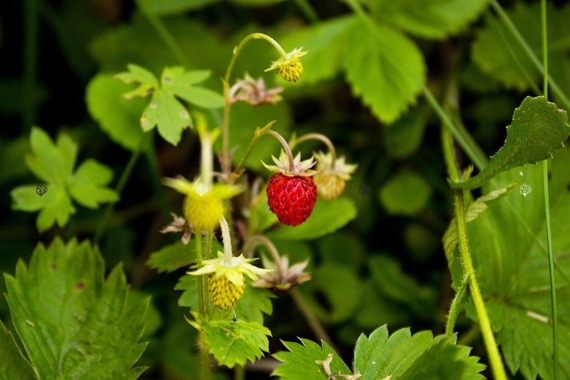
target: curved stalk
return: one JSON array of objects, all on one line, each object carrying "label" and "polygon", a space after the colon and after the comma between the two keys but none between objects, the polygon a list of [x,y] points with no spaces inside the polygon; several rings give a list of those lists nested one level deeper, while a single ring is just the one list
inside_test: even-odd
[{"label": "curved stalk", "polygon": [[331,165],[334,169],[337,157],[337,156],[335,147],[331,140],[326,136],[322,134],[318,133],[309,133],[299,137],[293,139],[290,144],[291,148],[293,148],[297,145],[305,141],[312,140],[318,140],[326,144],[331,154]]}]

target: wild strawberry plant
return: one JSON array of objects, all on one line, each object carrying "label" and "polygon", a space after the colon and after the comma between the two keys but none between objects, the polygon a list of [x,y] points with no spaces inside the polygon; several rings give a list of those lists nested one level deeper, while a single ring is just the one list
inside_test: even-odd
[{"label": "wild strawberry plant", "polygon": [[[104,25],[93,14],[83,26],[73,22],[87,13],[87,2],[68,2],[55,9],[46,1],[25,0],[25,59],[21,100],[10,81],[0,82],[1,111],[21,114],[22,136],[0,141],[0,186],[10,191],[13,213],[1,223],[7,230],[1,251],[6,303],[0,304],[0,379],[211,378],[273,376],[289,379],[383,379],[570,378],[569,262],[570,154],[564,144],[570,133],[568,118],[567,8],[541,2],[517,3],[507,11],[495,0],[344,1],[326,5],[304,2],[138,0],[130,18],[115,18],[120,8],[91,6],[120,25]],[[50,134],[50,117],[40,113],[42,90],[37,81],[38,21],[45,19],[55,33],[70,67],[85,84],[85,102],[90,119]],[[76,48],[89,40],[89,51]],[[78,96],[66,94],[69,105]],[[243,24],[248,17],[262,22]]]}]

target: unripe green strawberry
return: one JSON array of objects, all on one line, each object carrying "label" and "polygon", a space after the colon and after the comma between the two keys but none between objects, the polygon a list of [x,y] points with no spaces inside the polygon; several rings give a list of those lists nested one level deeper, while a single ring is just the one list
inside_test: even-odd
[{"label": "unripe green strawberry", "polygon": [[347,182],[358,165],[348,164],[345,161],[345,157],[339,157],[334,160],[330,153],[326,154],[320,152],[316,154],[317,162],[317,169],[318,173],[314,176],[314,180],[317,186],[319,195],[325,200],[329,201],[337,198],[343,193]]},{"label": "unripe green strawberry", "polygon": [[270,210],[277,215],[280,222],[287,225],[296,226],[304,222],[311,214],[315,204],[317,196],[317,188],[312,178],[308,176],[288,176],[281,173],[277,173],[271,176],[267,189],[268,203]]}]

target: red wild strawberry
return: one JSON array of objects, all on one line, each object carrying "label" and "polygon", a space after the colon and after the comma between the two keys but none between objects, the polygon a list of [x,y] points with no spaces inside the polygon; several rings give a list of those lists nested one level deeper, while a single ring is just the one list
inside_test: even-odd
[{"label": "red wild strawberry", "polygon": [[287,225],[296,226],[304,222],[311,214],[315,204],[317,196],[317,187],[314,182],[312,176],[316,173],[311,168],[314,164],[313,158],[305,161],[301,161],[299,153],[291,163],[286,154],[282,152],[279,159],[272,157],[277,166],[264,165],[269,169],[276,172],[270,179],[267,188],[268,204],[271,211],[276,214],[280,222]]},{"label": "red wild strawberry", "polygon": [[280,222],[287,225],[296,226],[304,222],[311,214],[315,204],[317,196],[317,188],[312,178],[307,176],[287,176],[281,173],[277,173],[271,176],[267,189],[268,203],[270,210],[277,215]]}]

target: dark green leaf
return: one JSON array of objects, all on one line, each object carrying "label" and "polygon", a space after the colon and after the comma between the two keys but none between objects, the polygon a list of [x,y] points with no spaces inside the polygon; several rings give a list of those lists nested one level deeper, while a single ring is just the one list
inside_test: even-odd
[{"label": "dark green leaf", "polygon": [[145,344],[138,341],[146,323],[145,315],[149,299],[138,302],[129,308],[125,304],[128,293],[125,277],[119,267],[115,268],[105,280],[103,260],[98,251],[87,243],[79,244],[73,240],[66,245],[57,238],[49,247],[37,246],[28,267],[22,262],[18,263],[15,276],[5,275],[7,290],[7,298],[13,323],[33,366],[41,378],[92,379],[115,378],[136,379],[145,369],[133,366],[145,349]]},{"label": "dark green leaf", "polygon": [[240,300],[236,303],[235,312],[238,318],[250,322],[256,322],[263,325],[264,319],[263,314],[271,315],[273,311],[273,308],[271,300],[273,297],[272,293],[266,289],[256,288],[251,286],[251,282],[247,281],[244,294]]},{"label": "dark green leaf", "polygon": [[391,177],[381,189],[379,195],[380,201],[384,208],[391,214],[396,214],[412,216],[420,211],[426,206],[431,194],[431,189],[428,183],[419,175],[411,171],[403,170]]},{"label": "dark green leaf", "polygon": [[178,242],[171,245],[164,247],[157,251],[151,254],[147,262],[148,266],[160,272],[172,272],[180,268],[189,266],[196,258],[195,244],[185,245],[181,242]]},{"label": "dark green leaf", "polygon": [[147,12],[158,15],[180,14],[185,12],[202,8],[215,3],[220,2],[220,0],[137,0],[137,4]]},{"label": "dark green leaf", "polygon": [[363,23],[355,23],[351,29],[347,55],[347,77],[353,92],[362,98],[363,102],[370,107],[373,114],[382,122],[389,123],[395,122],[415,100],[425,79],[425,66],[421,52],[415,44],[404,35],[390,28],[379,26],[374,34]]},{"label": "dark green leaf", "polygon": [[554,152],[563,147],[566,140],[570,134],[570,127],[567,123],[568,119],[566,112],[560,109],[553,103],[547,101],[543,96],[533,98],[526,97],[514,113],[511,125],[507,126],[507,134],[505,143],[491,159],[488,165],[476,176],[468,180],[456,183],[452,181],[451,186],[469,189],[473,189],[481,186],[499,173],[526,164],[533,164],[546,159],[552,158]]},{"label": "dark green leaf", "polygon": [[409,156],[415,152],[419,147],[422,141],[427,119],[423,113],[415,112],[409,112],[393,124],[386,128],[382,128],[382,132],[384,137],[384,146],[387,152],[391,157],[398,158],[404,158]]},{"label": "dark green leaf", "polygon": [[[351,371],[338,355],[326,342],[322,342],[322,346],[309,340],[300,338],[302,344],[291,342],[283,342],[288,351],[279,352],[273,355],[277,359],[283,363],[276,368],[272,374],[274,376],[278,376],[284,380],[296,380],[300,379],[309,380],[326,380],[332,378],[328,375],[332,373],[336,375],[340,374],[351,375]],[[329,366],[330,370],[328,374],[323,364],[329,357],[331,354]]]},{"label": "dark green leaf", "polygon": [[342,197],[330,202],[318,200],[311,215],[303,224],[294,227],[290,226],[282,225],[266,234],[272,239],[284,239],[301,240],[317,238],[333,232],[341,228],[356,217],[356,208],[350,199]]}]

